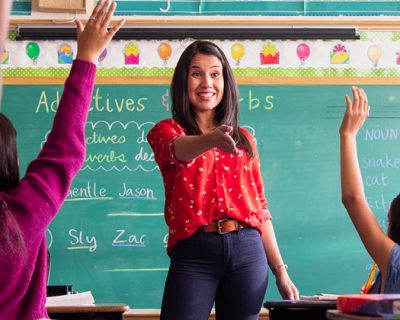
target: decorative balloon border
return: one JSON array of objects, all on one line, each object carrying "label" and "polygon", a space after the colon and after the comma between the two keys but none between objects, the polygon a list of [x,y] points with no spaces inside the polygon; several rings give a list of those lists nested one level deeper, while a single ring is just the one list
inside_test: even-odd
[{"label": "decorative balloon border", "polygon": [[[301,75],[303,68],[322,69],[326,68],[335,69],[358,70],[357,74],[365,76],[365,69],[376,68],[392,69],[400,66],[400,32],[380,32],[378,37],[374,40],[364,34],[361,40],[337,41],[324,41],[320,40],[312,41],[277,41],[267,40],[252,41],[248,40],[234,41],[227,40],[221,41],[214,41],[222,48],[231,64],[232,68],[238,73],[248,72],[250,69],[261,70],[269,68],[278,70],[296,68]],[[118,73],[118,69],[131,68],[140,68],[143,75],[143,69],[150,68],[157,70],[154,75],[165,73],[158,71],[164,68],[173,69],[180,55],[184,49],[191,41],[186,40],[182,41],[137,41],[130,40],[126,41],[113,41],[108,48],[103,51],[98,60],[99,65],[103,70],[103,74],[107,74],[107,68],[112,73]],[[27,68],[38,69],[48,69],[66,68],[72,63],[76,49],[76,41],[63,42],[57,41],[8,41],[4,52],[0,57],[0,63],[2,67],[4,76],[12,76],[18,74],[13,69]]]}]

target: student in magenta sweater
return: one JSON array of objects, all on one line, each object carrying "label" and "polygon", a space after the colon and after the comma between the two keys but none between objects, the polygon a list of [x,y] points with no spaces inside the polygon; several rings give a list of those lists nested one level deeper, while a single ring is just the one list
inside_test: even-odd
[{"label": "student in magenta sweater", "polygon": [[78,52],[65,85],[63,95],[56,114],[51,132],[38,156],[28,167],[25,177],[19,179],[16,143],[16,133],[10,121],[0,112],[0,320],[34,320],[48,317],[45,307],[46,295],[46,262],[47,252],[45,232],[48,226],[62,205],[71,183],[84,161],[85,153],[85,125],[91,100],[96,70],[95,61],[124,22],[124,19],[107,31],[116,3],[100,0],[84,28],[80,21],[76,21],[78,38]]}]

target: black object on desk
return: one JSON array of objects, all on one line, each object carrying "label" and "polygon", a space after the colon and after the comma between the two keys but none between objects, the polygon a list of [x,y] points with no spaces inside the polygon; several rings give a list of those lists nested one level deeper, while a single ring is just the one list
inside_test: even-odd
[{"label": "black object on desk", "polygon": [[62,320],[123,320],[123,313],[129,310],[129,306],[124,304],[98,304],[94,305],[67,306],[51,306],[47,307],[47,311],[51,319]]},{"label": "black object on desk", "polygon": [[336,309],[336,301],[316,301],[294,300],[275,300],[273,301],[268,301],[264,303],[264,307],[269,310],[269,320],[284,320],[288,319],[305,320],[326,320],[326,311],[330,309]]},{"label": "black object on desk", "polygon": [[74,293],[72,289],[72,285],[48,285],[47,288],[47,297],[57,296],[70,294]]}]

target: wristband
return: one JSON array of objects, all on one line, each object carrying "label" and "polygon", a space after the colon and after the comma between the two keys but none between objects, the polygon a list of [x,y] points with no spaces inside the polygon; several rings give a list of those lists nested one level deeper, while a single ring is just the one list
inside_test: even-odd
[{"label": "wristband", "polygon": [[277,271],[281,268],[283,268],[288,269],[288,265],[286,264],[278,264],[280,265],[276,265],[272,270],[273,274],[275,275]]}]

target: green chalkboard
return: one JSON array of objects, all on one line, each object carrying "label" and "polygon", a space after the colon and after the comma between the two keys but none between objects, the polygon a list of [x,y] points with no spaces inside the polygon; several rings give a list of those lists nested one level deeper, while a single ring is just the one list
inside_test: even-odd
[{"label": "green chalkboard", "polygon": [[29,15],[31,14],[32,5],[31,1],[23,1],[13,0],[12,5],[11,14],[16,16],[20,16]]},{"label": "green chalkboard", "polygon": [[[145,137],[150,128],[158,121],[170,116],[167,85],[97,85],[95,90],[86,131],[88,148],[86,162],[73,183],[67,201],[50,227],[47,235],[52,258],[51,284],[71,284],[79,291],[91,290],[97,302],[124,302],[135,308],[159,308],[168,264],[165,248],[167,231],[162,213],[164,200],[162,180]],[[338,129],[344,109],[344,93],[350,93],[349,86],[323,85],[241,85],[241,124],[253,132],[258,142],[267,197],[281,250],[292,277],[303,295],[321,292],[344,293],[356,293],[367,276],[371,263],[341,203],[340,194]],[[387,228],[386,215],[390,199],[399,192],[400,170],[400,88],[396,86],[383,86],[373,85],[364,87],[369,95],[372,108],[371,117],[359,135],[360,158],[368,200],[383,228]],[[49,130],[62,89],[60,85],[6,85],[4,89],[3,111],[12,119],[17,129],[21,166],[24,171],[30,160],[36,156]],[[279,298],[272,276],[265,299]]]}]

